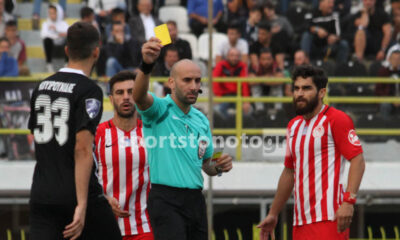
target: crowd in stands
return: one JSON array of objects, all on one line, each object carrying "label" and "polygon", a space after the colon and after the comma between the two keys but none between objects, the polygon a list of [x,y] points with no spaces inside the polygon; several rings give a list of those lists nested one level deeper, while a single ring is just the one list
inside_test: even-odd
[{"label": "crowd in stands", "polygon": [[[366,0],[352,1],[340,0],[214,0],[212,22],[213,30],[227,35],[220,41],[215,54],[213,77],[290,77],[290,73],[294,66],[312,63],[325,69],[330,76],[342,76],[346,71],[342,68],[360,67],[364,71],[349,70],[351,76],[368,76],[368,66],[374,66],[374,71],[369,71],[370,76],[379,76],[390,77],[397,76],[400,68],[400,1]],[[159,13],[168,0],[88,0],[87,5],[80,10],[81,21],[91,22],[102,34],[101,56],[96,69],[98,76],[111,76],[122,70],[137,70],[141,57],[140,46],[154,35],[154,27],[161,24]],[[26,63],[27,57],[25,42],[19,38],[17,22],[13,10],[6,7],[11,0],[0,0],[0,76],[14,76],[30,74]],[[40,35],[42,39],[48,72],[55,72],[52,62],[54,57],[65,58],[64,52],[65,38],[68,25],[65,19],[67,5],[65,0],[60,0],[59,4],[53,3],[49,5],[47,18],[40,27]],[[182,38],[176,16],[170,16],[170,20],[166,21],[171,37],[172,43],[164,48],[152,76],[168,76],[173,64],[183,58],[195,59],[191,44]],[[196,39],[208,30],[208,1],[200,0],[189,1],[178,1],[186,10],[190,34]],[[291,96],[291,85],[279,82],[272,83],[244,83],[242,87],[243,96]],[[243,108],[245,114],[265,112],[270,108],[277,109],[283,108],[280,104],[244,103]],[[377,96],[399,96],[398,84],[376,84],[374,91]],[[236,95],[236,83],[224,83],[214,83],[214,95],[219,96]],[[383,104],[380,109],[381,113],[388,116],[400,107],[394,104]],[[34,5],[32,19],[34,24],[40,15],[41,0],[34,0]],[[232,103],[216,107],[223,117],[228,116]],[[161,96],[169,92],[168,85],[161,83],[155,86]],[[60,52],[59,56],[54,52]]]}]

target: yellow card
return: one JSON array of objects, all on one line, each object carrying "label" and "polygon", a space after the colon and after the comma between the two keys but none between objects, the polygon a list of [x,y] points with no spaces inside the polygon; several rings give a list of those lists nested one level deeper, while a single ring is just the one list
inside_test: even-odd
[{"label": "yellow card", "polygon": [[161,44],[164,46],[170,44],[171,42],[171,40],[168,28],[167,29],[167,24],[164,24],[157,26],[154,28],[154,32],[156,37],[161,40]]}]

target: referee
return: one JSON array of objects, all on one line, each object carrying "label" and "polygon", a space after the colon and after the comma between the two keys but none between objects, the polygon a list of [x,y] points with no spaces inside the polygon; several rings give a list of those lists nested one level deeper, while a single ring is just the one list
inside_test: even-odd
[{"label": "referee", "polygon": [[133,94],[138,110],[142,117],[146,147],[149,155],[151,189],[148,201],[148,211],[156,240],[207,240],[207,225],[205,200],[202,194],[203,180],[201,169],[210,176],[214,176],[221,172],[229,172],[232,168],[232,158],[225,154],[218,159],[215,165],[210,165],[211,158],[213,153],[212,137],[208,119],[199,111],[191,106],[196,102],[201,86],[201,75],[200,68],[190,60],[186,59],[177,62],[172,68],[168,83],[172,93],[164,98],[158,98],[152,93],[148,93],[150,73],[160,53],[162,46],[159,39],[152,38],[142,46],[143,61],[136,79]]},{"label": "referee", "polygon": [[101,187],[94,173],[92,148],[96,129],[101,117],[103,96],[101,89],[88,77],[99,55],[99,35],[97,31],[91,24],[79,22],[73,25],[68,29],[67,36],[66,52],[69,59],[68,66],[51,76],[40,82],[33,92],[31,100],[31,112],[29,122],[29,127],[34,136],[35,144],[35,151],[37,163],[35,167],[30,199],[30,228],[31,240],[78,239],[99,239],[110,240],[121,239],[121,235],[110,206],[105,198]]}]

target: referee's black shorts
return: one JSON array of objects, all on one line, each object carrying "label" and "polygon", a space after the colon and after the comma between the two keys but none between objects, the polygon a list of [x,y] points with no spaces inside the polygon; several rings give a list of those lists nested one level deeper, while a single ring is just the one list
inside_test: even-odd
[{"label": "referee's black shorts", "polygon": [[[73,217],[76,205],[43,204],[31,202],[30,205],[30,240],[60,240],[64,239],[62,234],[66,226],[72,222]],[[79,240],[118,240],[122,239],[119,227],[111,208],[108,202],[104,196],[101,194],[98,198],[89,200],[88,203],[84,229]]]},{"label": "referee's black shorts", "polygon": [[208,240],[206,208],[205,201],[201,189],[187,189],[171,187],[163,185],[152,184],[148,199],[148,210],[155,240]]}]

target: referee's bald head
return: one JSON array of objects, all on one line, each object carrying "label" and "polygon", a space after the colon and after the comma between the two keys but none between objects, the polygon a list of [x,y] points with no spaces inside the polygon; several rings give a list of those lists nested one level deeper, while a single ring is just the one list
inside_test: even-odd
[{"label": "referee's bald head", "polygon": [[201,72],[200,68],[196,63],[189,59],[183,59],[177,62],[173,65],[170,73],[170,77],[174,78],[178,77],[181,72],[187,70],[192,70],[197,69],[199,70],[201,76]]}]

